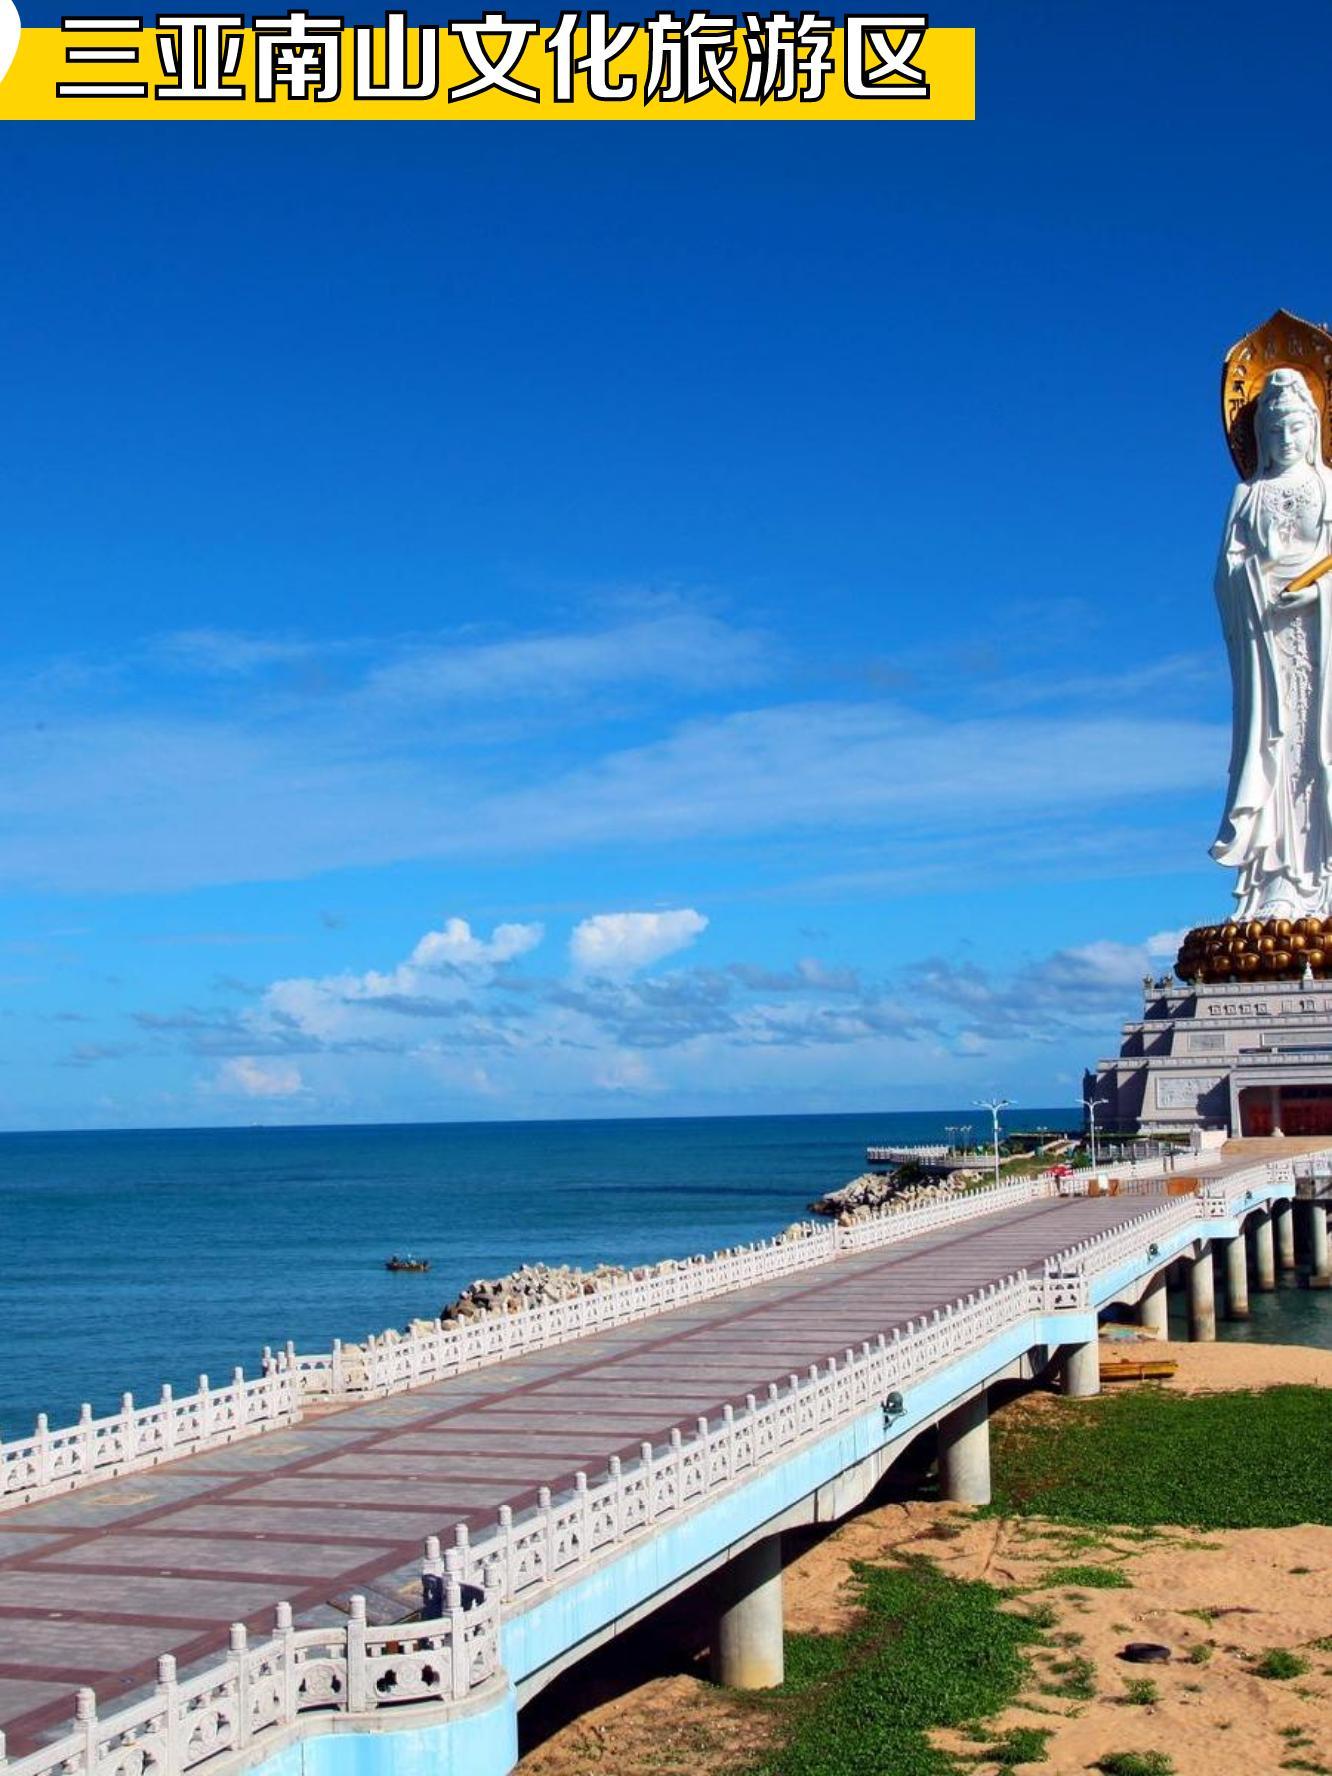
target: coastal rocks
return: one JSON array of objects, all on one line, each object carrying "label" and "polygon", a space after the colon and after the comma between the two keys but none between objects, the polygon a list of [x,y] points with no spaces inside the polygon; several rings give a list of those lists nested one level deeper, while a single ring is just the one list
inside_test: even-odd
[{"label": "coastal rocks", "polygon": [[809,1205],[813,1213],[834,1219],[842,1226],[868,1219],[885,1209],[909,1205],[923,1205],[934,1200],[945,1200],[980,1181],[983,1174],[969,1170],[954,1171],[946,1178],[934,1178],[906,1166],[888,1173],[865,1173],[845,1186],[818,1199]]},{"label": "coastal rocks", "polygon": [[[603,1263],[589,1269],[566,1265],[526,1264],[502,1277],[476,1280],[441,1310],[439,1322],[413,1321],[408,1334],[458,1326],[497,1314],[514,1313],[599,1293],[606,1288],[647,1281],[708,1262],[702,1255],[681,1259],[667,1259],[656,1263],[631,1267]],[[778,1245],[795,1243],[813,1238],[819,1229],[810,1222],[796,1222],[777,1235],[771,1243]]]}]

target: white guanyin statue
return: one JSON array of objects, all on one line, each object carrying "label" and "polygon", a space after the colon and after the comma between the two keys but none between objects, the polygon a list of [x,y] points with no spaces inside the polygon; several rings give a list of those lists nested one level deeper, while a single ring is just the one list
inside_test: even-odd
[{"label": "white guanyin statue", "polygon": [[20,16],[13,0],[0,0],[0,82],[4,79],[17,51],[21,30]]},{"label": "white guanyin statue", "polygon": [[1226,809],[1212,854],[1219,863],[1237,868],[1236,915],[1240,920],[1332,915],[1332,569],[1305,589],[1287,589],[1310,569],[1332,555],[1332,476],[1323,459],[1321,414],[1301,371],[1278,367],[1265,376],[1254,412],[1257,470],[1234,492],[1217,572],[1216,593],[1233,676],[1233,742]]}]

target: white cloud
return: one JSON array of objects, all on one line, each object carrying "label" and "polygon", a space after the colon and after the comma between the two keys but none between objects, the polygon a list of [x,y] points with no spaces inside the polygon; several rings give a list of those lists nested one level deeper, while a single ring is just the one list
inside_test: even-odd
[{"label": "white cloud", "polygon": [[691,945],[708,926],[708,919],[692,908],[661,912],[600,914],[581,921],[574,929],[569,945],[572,962],[580,972],[611,977],[622,977]]},{"label": "white cloud", "polygon": [[1167,960],[1173,963],[1187,933],[1188,927],[1157,932],[1146,939],[1145,948],[1149,957],[1155,960]]},{"label": "white cloud", "polygon": [[294,1064],[279,1062],[262,1062],[251,1056],[240,1056],[227,1061],[218,1069],[217,1088],[223,1092],[253,1098],[284,1098],[300,1094],[304,1089],[301,1073]]},{"label": "white cloud", "polygon": [[529,636],[478,645],[413,648],[410,655],[380,667],[367,679],[366,694],[375,698],[453,703],[509,697],[561,700],[611,686],[647,682],[699,689],[751,680],[763,674],[766,648],[758,635],[734,629],[716,618],[680,606],[599,629]]},{"label": "white cloud", "polygon": [[391,969],[283,979],[269,985],[253,1018],[263,1026],[275,1019],[281,1026],[321,1040],[342,1039],[357,1023],[357,1011],[380,1012],[385,1018],[441,1018],[469,1009],[468,992],[492,979],[496,969],[539,946],[545,934],[540,923],[509,923],[496,926],[488,939],[474,933],[467,920],[451,916],[441,929],[429,931],[416,943],[407,960]]},{"label": "white cloud", "polygon": [[488,941],[474,936],[468,921],[452,916],[441,930],[428,932],[418,942],[411,953],[410,966],[423,969],[499,964],[523,955],[538,946],[544,937],[544,927],[538,923],[509,923],[498,925]]}]

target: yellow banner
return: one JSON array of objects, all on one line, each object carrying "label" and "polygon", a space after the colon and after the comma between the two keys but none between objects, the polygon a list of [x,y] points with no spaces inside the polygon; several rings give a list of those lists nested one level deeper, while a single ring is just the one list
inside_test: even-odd
[{"label": "yellow banner", "polygon": [[68,15],[60,28],[25,28],[8,74],[0,79],[0,119],[281,119],[533,119],[786,119],[971,120],[974,116],[974,30],[929,27],[924,14],[848,14],[841,25],[816,13],[658,14],[642,22],[612,22],[607,14],[565,13],[554,27],[493,11],[445,25],[414,25],[399,11],[376,27],[348,25],[344,19],[294,11],[283,14]]}]

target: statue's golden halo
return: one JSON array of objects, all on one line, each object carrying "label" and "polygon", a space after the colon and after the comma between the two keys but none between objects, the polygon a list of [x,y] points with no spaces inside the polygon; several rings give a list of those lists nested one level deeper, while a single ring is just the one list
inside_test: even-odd
[{"label": "statue's golden halo", "polygon": [[1222,413],[1230,452],[1242,479],[1252,480],[1257,468],[1257,445],[1253,421],[1257,399],[1267,375],[1279,368],[1294,368],[1303,374],[1322,416],[1322,443],[1325,462],[1332,468],[1332,332],[1279,309],[1269,320],[1236,343],[1225,359],[1222,384]]}]

